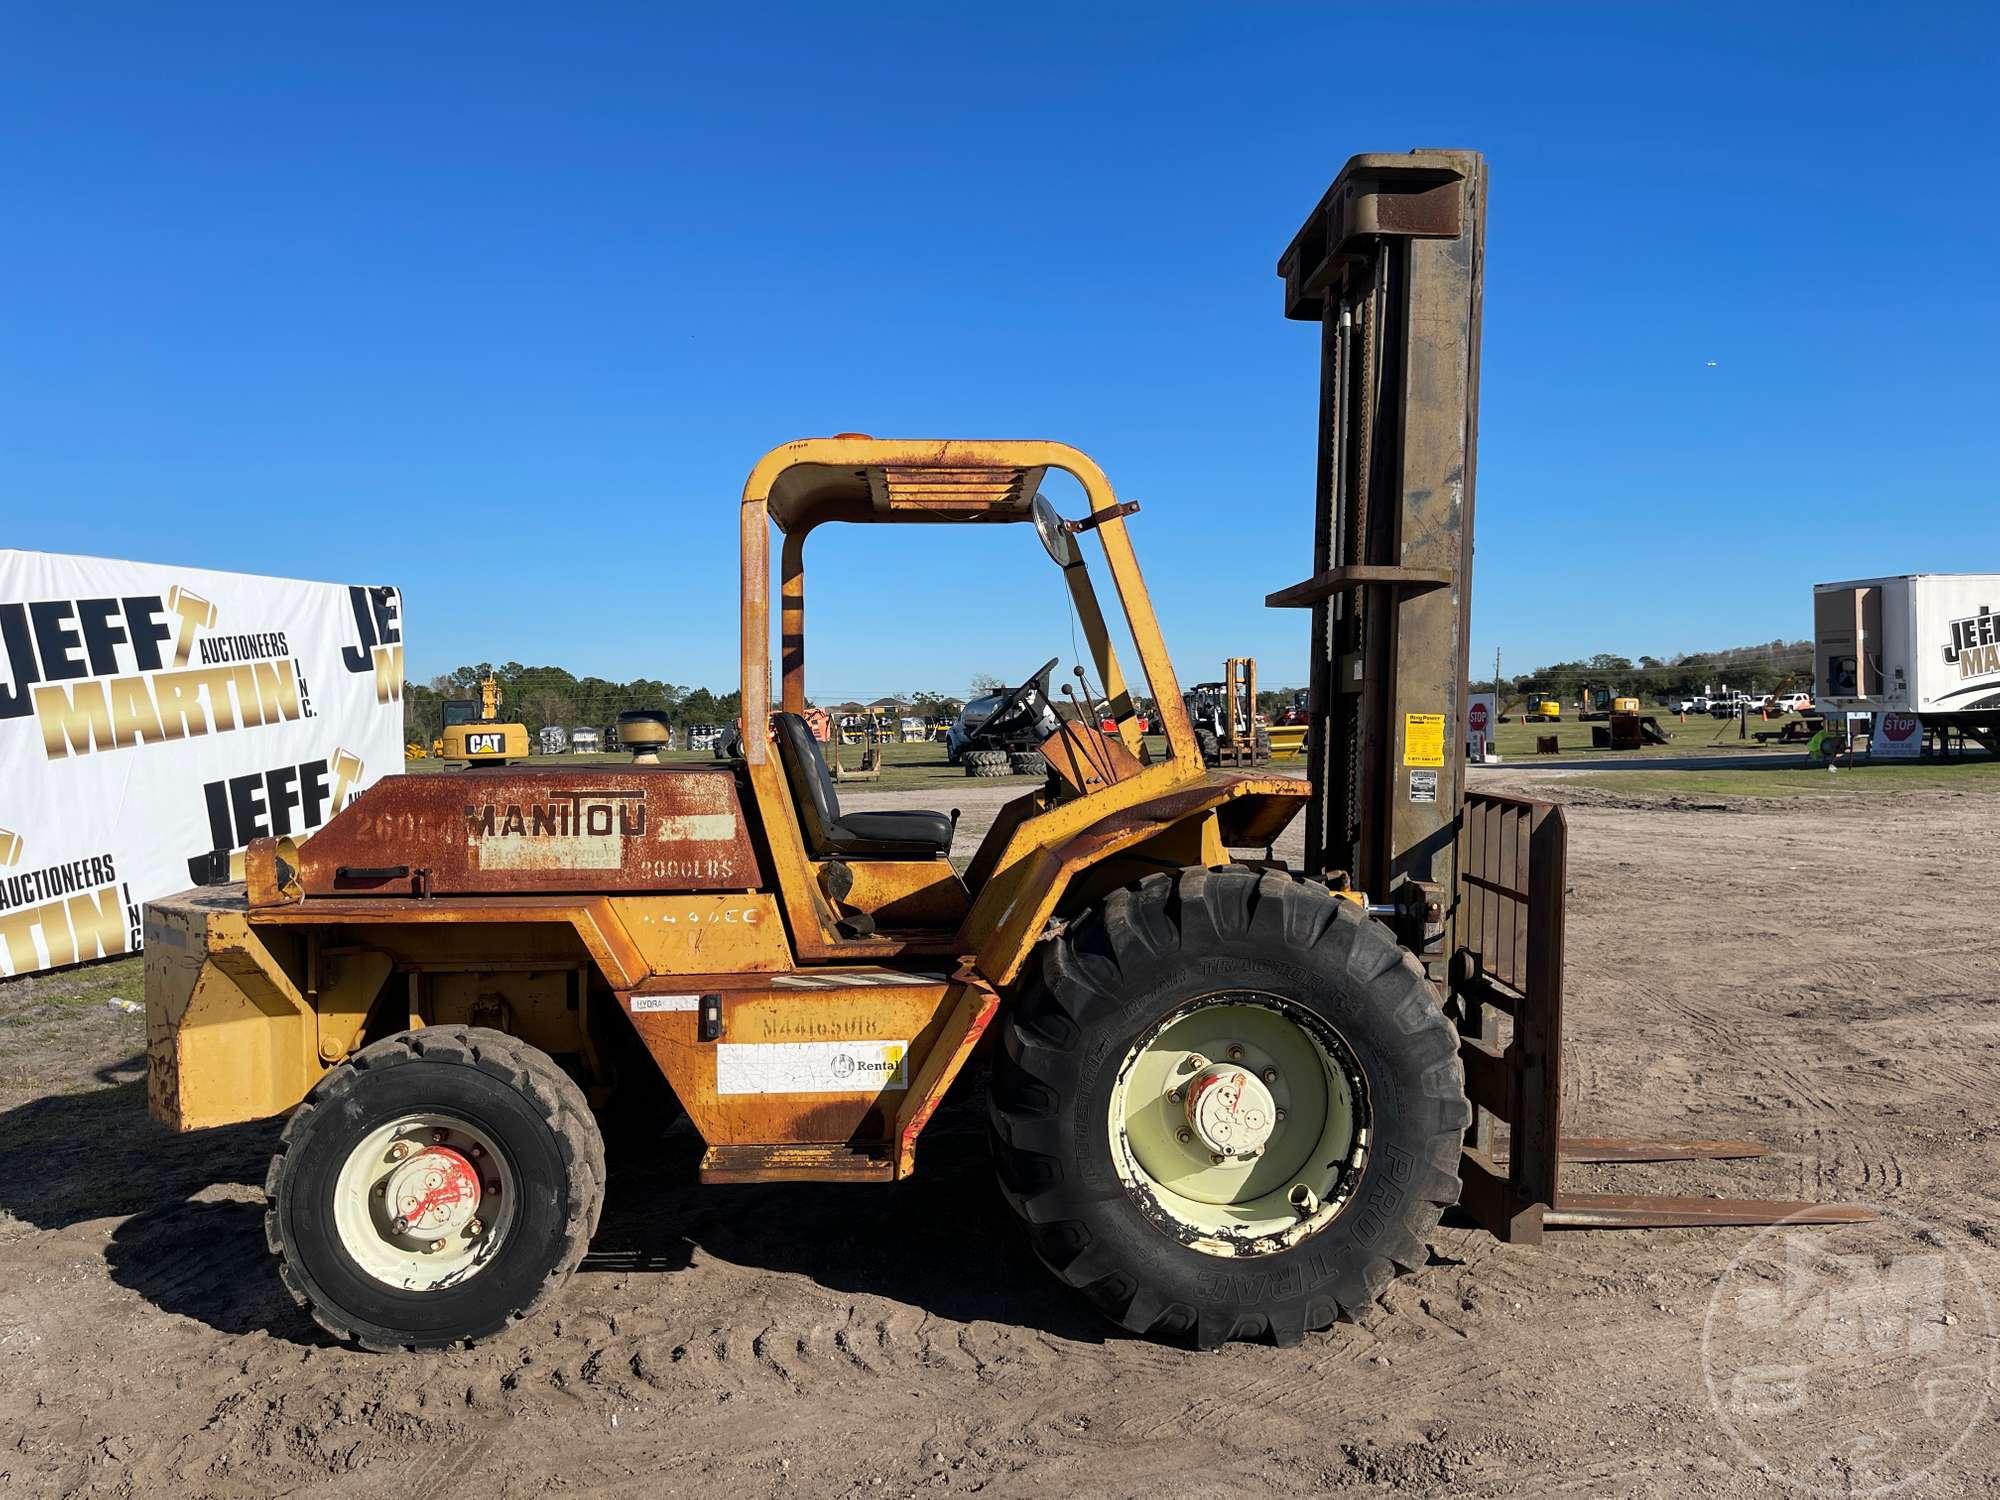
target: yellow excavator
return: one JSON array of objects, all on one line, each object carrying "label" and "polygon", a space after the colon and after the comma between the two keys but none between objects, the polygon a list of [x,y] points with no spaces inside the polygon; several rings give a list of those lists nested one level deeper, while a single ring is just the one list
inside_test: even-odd
[{"label": "yellow excavator", "polygon": [[479,765],[503,765],[513,760],[525,759],[530,755],[529,737],[525,723],[498,721],[502,690],[490,672],[480,681],[480,699],[454,699],[443,702],[442,734],[432,742],[433,757]]}]

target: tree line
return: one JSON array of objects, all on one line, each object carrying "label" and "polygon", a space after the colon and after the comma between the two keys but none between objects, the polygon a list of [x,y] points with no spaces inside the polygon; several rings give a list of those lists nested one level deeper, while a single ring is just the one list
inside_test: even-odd
[{"label": "tree line", "polygon": [[704,687],[685,687],[660,680],[640,678],[621,683],[594,676],[578,677],[564,668],[511,662],[496,666],[486,663],[460,667],[425,684],[406,683],[404,693],[406,737],[425,744],[441,732],[444,701],[456,699],[480,700],[481,682],[490,672],[501,690],[500,719],[524,724],[532,737],[546,726],[602,728],[615,722],[620,713],[640,709],[663,711],[675,726],[732,723],[741,713],[740,691],[719,695]]},{"label": "tree line", "polygon": [[1777,641],[1706,652],[1685,653],[1666,658],[1642,655],[1635,660],[1603,652],[1582,660],[1556,663],[1514,676],[1472,681],[1472,692],[1495,692],[1504,707],[1512,702],[1540,697],[1575,702],[1586,687],[1604,687],[1623,695],[1659,699],[1727,689],[1755,693],[1809,690],[1813,686],[1814,648],[1811,640]]},{"label": "tree line", "polygon": [[[621,683],[594,676],[579,677],[564,668],[511,663],[469,665],[404,689],[406,736],[426,744],[441,732],[444,701],[451,699],[479,700],[481,680],[491,672],[501,690],[501,719],[525,724],[532,736],[546,726],[603,728],[629,710],[660,710],[674,726],[733,723],[741,714],[741,694],[642,678]],[[1573,702],[1586,687],[1603,687],[1634,696],[1658,698],[1727,687],[1750,692],[1780,692],[1812,687],[1813,643],[1776,640],[1767,643],[1662,658],[1643,654],[1635,660],[1608,653],[1545,666],[1513,676],[1471,681],[1471,692],[1496,692],[1504,705],[1538,696]],[[895,697],[907,713],[933,719],[955,716],[965,699],[925,690]],[[1274,720],[1292,704],[1296,688],[1281,687],[1258,692],[1258,710]],[[1019,685],[987,674],[973,676],[972,697]],[[1139,699],[1141,712],[1151,713],[1151,700]]]},{"label": "tree line", "polygon": [[[449,700],[480,700],[482,681],[490,672],[501,690],[500,720],[523,723],[533,737],[545,726],[603,728],[614,723],[622,712],[641,710],[661,711],[677,729],[694,725],[734,723],[742,713],[740,689],[718,694],[705,687],[683,686],[656,679],[637,678],[623,684],[594,676],[579,677],[562,667],[480,663],[460,667],[425,684],[407,683],[403,693],[407,740],[426,744],[441,734],[444,703]],[[965,700],[937,692],[917,692],[896,697],[907,712],[929,718],[955,716]]]}]

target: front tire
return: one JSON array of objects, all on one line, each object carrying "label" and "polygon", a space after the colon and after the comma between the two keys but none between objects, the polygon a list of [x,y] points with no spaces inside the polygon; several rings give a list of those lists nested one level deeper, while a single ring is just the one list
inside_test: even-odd
[{"label": "front tire", "polygon": [[287,1290],[329,1333],[376,1351],[468,1345],[504,1330],[539,1309],[565,1282],[584,1254],[601,1212],[605,1172],[601,1137],[581,1092],[548,1056],[504,1033],[484,1028],[442,1026],[402,1033],[369,1045],[322,1078],[287,1122],[267,1178],[266,1234]]},{"label": "front tire", "polygon": [[1415,961],[1354,903],[1287,875],[1233,866],[1150,876],[1073,920],[1009,1011],[993,1073],[991,1135],[1002,1187],[1044,1264],[1129,1331],[1211,1347],[1234,1337],[1294,1344],[1306,1331],[1359,1315],[1396,1274],[1419,1267],[1442,1209],[1458,1200],[1461,1135],[1470,1118],[1456,1033]]}]

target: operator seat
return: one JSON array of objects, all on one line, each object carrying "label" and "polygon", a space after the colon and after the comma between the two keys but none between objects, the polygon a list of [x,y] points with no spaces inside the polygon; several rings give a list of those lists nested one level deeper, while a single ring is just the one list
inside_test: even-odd
[{"label": "operator seat", "polygon": [[944,813],[917,810],[841,813],[836,788],[817,741],[802,715],[782,712],[772,715],[776,741],[809,852],[815,858],[898,859],[940,859],[948,853],[953,838],[954,818]]}]

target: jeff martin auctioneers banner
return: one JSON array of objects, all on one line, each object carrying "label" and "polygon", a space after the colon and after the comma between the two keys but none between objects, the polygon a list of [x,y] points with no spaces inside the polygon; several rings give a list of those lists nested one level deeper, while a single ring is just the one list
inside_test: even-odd
[{"label": "jeff martin auctioneers banner", "polygon": [[0,975],[14,975],[140,949],[143,902],[216,878],[241,878],[241,850],[258,834],[307,836],[364,787],[403,767],[401,595],[393,586],[347,586],[0,548]]}]

